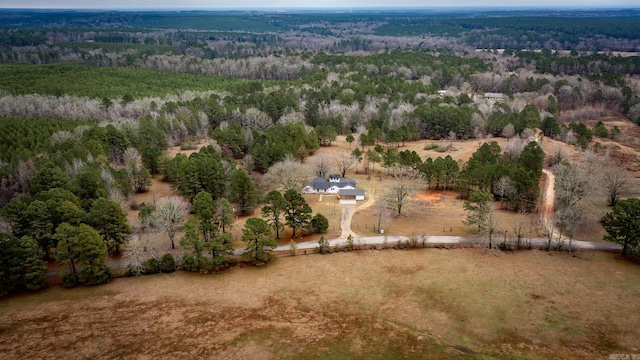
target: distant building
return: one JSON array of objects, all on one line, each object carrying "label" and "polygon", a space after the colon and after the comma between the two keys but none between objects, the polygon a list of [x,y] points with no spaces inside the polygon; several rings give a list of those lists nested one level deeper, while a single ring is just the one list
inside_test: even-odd
[{"label": "distant building", "polygon": [[500,93],[485,93],[484,96],[486,99],[491,100],[499,101],[508,99],[506,98],[508,97],[504,94]]}]

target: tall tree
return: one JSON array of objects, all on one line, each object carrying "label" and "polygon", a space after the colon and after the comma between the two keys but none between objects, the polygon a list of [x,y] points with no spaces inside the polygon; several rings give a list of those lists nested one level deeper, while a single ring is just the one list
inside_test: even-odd
[{"label": "tall tree", "polygon": [[69,180],[67,174],[59,167],[52,162],[48,162],[37,170],[31,182],[30,192],[33,196],[43,191],[55,188],[63,188],[67,187]]},{"label": "tall tree", "polygon": [[189,209],[189,204],[179,196],[172,196],[170,197],[161,198],[158,202],[157,207],[153,215],[153,223],[163,232],[167,234],[171,242],[172,249],[175,249],[175,237],[176,233],[180,228],[184,222],[184,218]]},{"label": "tall tree", "polygon": [[349,144],[349,145],[351,149],[351,145],[355,140],[354,136],[351,134],[350,134],[345,137],[345,142],[346,140]]},{"label": "tall tree", "polygon": [[621,197],[630,196],[633,192],[633,180],[626,169],[624,169],[618,166],[609,159],[603,166],[600,172],[600,181],[602,190],[608,198],[610,206],[615,206],[617,202]]},{"label": "tall tree", "polygon": [[565,163],[562,163],[554,167],[555,179],[556,177],[555,188],[555,212],[554,217],[557,223],[559,233],[561,238],[563,232],[567,232],[570,237],[569,249],[571,249],[572,236],[580,221],[583,213],[581,201],[588,193],[588,184],[587,177],[581,173],[578,169]]},{"label": "tall tree", "polygon": [[394,181],[389,188],[389,190],[384,194],[384,198],[389,205],[394,207],[397,211],[396,216],[401,216],[403,207],[404,207],[412,202],[412,198],[419,187],[417,182],[404,176],[399,176]]},{"label": "tall tree", "polygon": [[215,211],[215,203],[211,194],[207,192],[203,191],[196,195],[193,201],[193,210],[197,219],[198,219],[199,231],[204,242],[210,242],[216,232]]},{"label": "tall tree", "polygon": [[627,255],[628,252],[638,252],[640,245],[640,199],[634,198],[618,201],[610,213],[605,214],[601,220],[602,225],[607,233],[604,237],[605,240],[622,244],[622,255]]},{"label": "tall tree", "polygon": [[286,212],[285,216],[287,225],[291,227],[293,231],[292,237],[295,238],[296,234],[296,230],[300,230],[308,228],[309,223],[311,219],[312,210],[302,195],[295,190],[291,189],[284,194],[284,199],[286,202]]},{"label": "tall tree", "polygon": [[224,198],[217,200],[215,210],[216,210],[215,214],[217,221],[219,227],[224,234],[228,227],[233,225],[233,217],[234,213],[231,205],[227,199]]},{"label": "tall tree", "polygon": [[236,169],[231,172],[229,188],[229,199],[232,203],[236,203],[239,208],[239,213],[242,215],[248,215],[252,213],[258,202],[259,194],[253,182],[245,172],[243,169]]},{"label": "tall tree", "polygon": [[328,160],[327,159],[324,155],[319,155],[314,161],[313,165],[314,175],[317,177],[327,178],[330,169],[330,165]]},{"label": "tall tree", "polygon": [[120,254],[120,246],[127,242],[127,236],[131,233],[131,229],[127,221],[126,214],[122,210],[119,204],[102,197],[96,200],[88,213],[87,218],[90,224],[97,229],[107,245],[108,252]]},{"label": "tall tree", "polygon": [[218,216],[217,207],[211,195],[205,192],[201,192],[195,197],[193,205],[195,213],[195,220],[193,220],[191,226],[195,226],[199,229],[201,237],[204,243],[204,248],[211,251],[212,257],[211,264],[216,270],[225,267],[232,261],[230,257],[233,253],[233,248],[231,242],[231,234],[222,232],[221,220]]},{"label": "tall tree", "polygon": [[531,141],[530,143],[525,146],[520,155],[517,161],[523,168],[532,172],[533,172],[538,179],[542,175],[542,171],[545,154],[541,147],[535,141]]},{"label": "tall tree", "polygon": [[210,267],[210,262],[208,258],[203,255],[203,251],[205,251],[206,247],[200,235],[200,224],[197,223],[200,221],[196,218],[190,218],[185,226],[185,232],[183,236],[180,240],[180,244],[183,249],[191,252],[183,255],[182,260],[182,268],[187,271],[194,271],[207,272]]},{"label": "tall tree", "polygon": [[350,154],[346,152],[342,152],[334,157],[332,161],[340,173],[343,178],[345,177],[347,172],[354,166],[354,162],[353,158]]},{"label": "tall tree", "polygon": [[55,258],[58,264],[69,267],[62,272],[64,286],[69,287],[79,284],[86,285],[93,285],[103,283],[110,279],[111,275],[111,270],[106,264],[105,257],[107,246],[97,231],[85,224],[81,224],[78,226],[73,226],[64,222],[56,230],[55,236],[59,242],[55,252]]},{"label": "tall tree", "polygon": [[271,190],[266,196],[264,200],[265,204],[261,209],[262,215],[272,227],[276,232],[276,238],[279,238],[279,232],[283,227],[281,217],[283,213],[287,210],[287,203],[284,198],[280,192],[276,190]]},{"label": "tall tree", "polygon": [[492,248],[492,236],[496,230],[497,220],[495,216],[493,205],[493,196],[490,191],[479,190],[475,190],[471,192],[470,200],[464,202],[463,207],[468,213],[466,219],[463,223],[467,226],[473,225],[477,225],[478,233],[487,235],[490,249]]},{"label": "tall tree", "polygon": [[292,156],[287,156],[285,159],[272,165],[268,170],[263,179],[264,183],[270,187],[268,188],[285,190],[293,189],[297,190],[302,188],[303,184],[309,180],[313,175],[309,168],[297,161]]},{"label": "tall tree", "polygon": [[12,292],[27,289],[32,290],[39,289],[47,285],[47,268],[46,263],[43,259],[44,253],[36,241],[29,237],[25,236],[20,238],[6,234],[0,233],[0,295],[5,295]]},{"label": "tall tree", "polygon": [[271,236],[271,231],[267,222],[259,218],[249,218],[246,222],[243,231],[242,239],[247,245],[242,256],[243,260],[251,263],[257,266],[262,266],[267,264],[271,258],[270,251],[276,247],[277,245],[275,241]]}]

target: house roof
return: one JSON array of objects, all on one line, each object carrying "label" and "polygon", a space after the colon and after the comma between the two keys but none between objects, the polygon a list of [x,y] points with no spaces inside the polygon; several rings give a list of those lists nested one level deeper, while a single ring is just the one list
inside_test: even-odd
[{"label": "house roof", "polygon": [[312,181],[311,186],[315,189],[327,189],[332,186],[325,178],[319,177]]},{"label": "house roof", "polygon": [[305,186],[310,186],[315,190],[325,190],[334,187],[340,188],[349,187],[356,188],[356,180],[344,180],[337,182],[328,182],[325,178],[319,177],[310,182]]},{"label": "house roof", "polygon": [[339,191],[339,195],[342,196],[364,196],[365,194],[365,190],[363,189],[342,189]]},{"label": "house roof", "polygon": [[339,188],[341,188],[349,186],[355,188],[356,184],[356,181],[354,180],[343,180],[339,182],[330,183],[329,186],[330,187],[336,186]]}]

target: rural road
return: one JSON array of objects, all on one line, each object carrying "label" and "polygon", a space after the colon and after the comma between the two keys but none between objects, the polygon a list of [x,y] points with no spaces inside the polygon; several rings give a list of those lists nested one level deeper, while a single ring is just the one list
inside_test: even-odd
[{"label": "rural road", "polygon": [[[424,245],[431,247],[435,245],[472,244],[484,244],[487,240],[480,238],[465,237],[455,236],[424,236]],[[354,236],[354,246],[377,245],[385,245],[390,247],[401,241],[405,242],[410,239],[405,236],[386,236],[360,237]],[[622,249],[621,245],[612,243],[601,243],[573,240],[572,243],[572,249],[603,251],[619,251]],[[297,243],[297,247],[298,251],[314,250],[319,244],[316,240]],[[543,238],[530,238],[531,248],[546,248],[547,243],[547,239]],[[346,245],[346,238],[335,238],[329,240],[329,245],[333,247]],[[107,265],[113,269],[126,267],[126,261],[107,261]],[[290,252],[290,244],[281,244],[273,250],[277,252]],[[48,272],[48,276],[57,276],[58,270],[51,268]],[[240,256],[244,251],[244,249],[235,249],[234,254]],[[422,246],[422,238],[418,238],[419,246]],[[559,242],[556,240],[552,242],[552,247]],[[497,239],[496,243],[501,242]]]},{"label": "rural road", "polygon": [[[452,236],[425,236],[424,241],[426,245],[440,245],[463,244],[481,244],[485,242],[485,239],[468,237]],[[410,238],[405,236],[375,236],[373,237],[354,237],[354,244],[359,245],[380,245],[385,244],[392,246],[401,240],[405,242]],[[619,244],[592,242],[572,240],[572,249],[607,251],[612,251],[621,250],[622,248]],[[317,241],[298,242],[297,246],[298,250],[302,250],[315,249],[318,245]],[[546,249],[547,239],[543,238],[530,238],[532,248],[544,246]],[[346,246],[346,238],[330,239],[330,246]],[[282,244],[275,248],[274,251],[290,251],[289,244]],[[235,252],[238,255],[242,254],[243,249],[236,249]],[[552,246],[557,244],[557,240],[552,243]],[[422,244],[422,239],[418,239],[419,243]],[[501,242],[497,239],[496,243]]]}]

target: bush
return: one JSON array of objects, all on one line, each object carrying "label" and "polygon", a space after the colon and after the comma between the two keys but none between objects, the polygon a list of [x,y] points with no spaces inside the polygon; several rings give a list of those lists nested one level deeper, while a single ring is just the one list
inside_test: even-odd
[{"label": "bush", "polygon": [[511,251],[512,249],[511,244],[504,242],[498,244],[498,249],[502,251]]},{"label": "bush", "polygon": [[181,259],[181,266],[183,271],[198,271],[202,273],[207,273],[211,268],[211,264],[209,260],[203,256],[197,256],[193,254],[185,254]]},{"label": "bush", "polygon": [[354,240],[352,235],[350,233],[346,240],[346,243],[345,250],[350,251],[352,251],[354,248]]},{"label": "bush", "polygon": [[160,272],[165,273],[170,273],[175,271],[176,269],[176,263],[174,257],[169,253],[165,253],[161,258],[159,264],[159,268]]},{"label": "bush", "polygon": [[155,274],[160,272],[160,265],[158,261],[154,258],[151,258],[143,262],[143,265],[145,269],[145,274]]},{"label": "bush", "polygon": [[76,279],[70,271],[62,274],[61,273],[62,279],[62,285],[67,288],[76,286],[77,284]]},{"label": "bush", "polygon": [[319,239],[318,243],[318,247],[316,249],[318,253],[323,254],[331,253],[331,249],[329,240],[325,240],[324,236],[323,236]]},{"label": "bush", "polygon": [[132,265],[127,265],[127,266],[124,272],[124,276],[129,277],[139,276],[140,275]]},{"label": "bush", "polygon": [[429,144],[425,145],[424,150],[434,150],[439,148],[439,145],[434,143]]},{"label": "bush", "polygon": [[313,232],[318,233],[322,233],[326,232],[329,227],[329,222],[327,218],[322,214],[318,213],[312,218],[311,223],[311,227]]},{"label": "bush", "polygon": [[184,142],[186,143],[181,144],[180,149],[184,151],[185,150],[195,150],[197,147],[190,141]]}]

